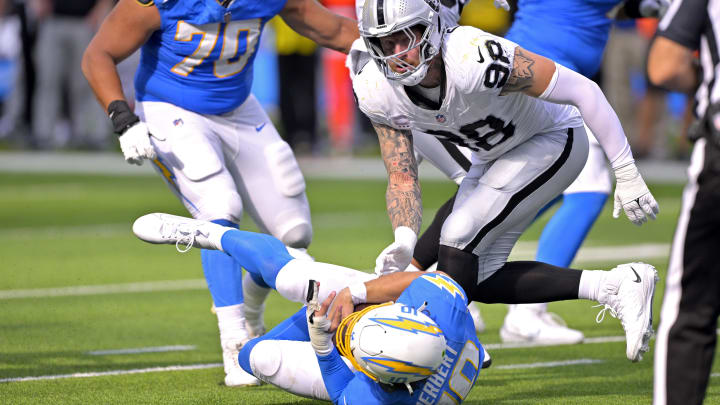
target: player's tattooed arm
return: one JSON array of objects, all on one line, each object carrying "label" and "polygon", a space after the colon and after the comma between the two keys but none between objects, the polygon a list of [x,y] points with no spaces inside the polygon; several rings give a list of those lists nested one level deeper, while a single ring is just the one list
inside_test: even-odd
[{"label": "player's tattooed arm", "polygon": [[536,97],[544,92],[551,80],[555,70],[555,65],[553,61],[542,56],[533,53],[518,46],[515,50],[512,69],[509,77],[501,92],[501,96],[513,92],[522,92],[531,96]]},{"label": "player's tattooed arm", "polygon": [[418,178],[418,169],[413,149],[412,135],[410,131],[397,130],[389,126],[373,123],[375,129],[377,133],[383,159],[388,175],[388,185],[386,194],[387,210],[393,229],[402,226],[408,227],[419,235],[422,219],[422,210],[421,193]]}]

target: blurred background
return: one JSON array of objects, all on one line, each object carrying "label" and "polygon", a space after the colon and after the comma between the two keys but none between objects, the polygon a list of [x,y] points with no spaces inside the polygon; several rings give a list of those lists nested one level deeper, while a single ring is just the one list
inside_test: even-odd
[{"label": "blurred background", "polygon": [[[82,53],[104,17],[113,6],[115,0],[0,0],[0,151],[120,151],[107,118],[96,102],[80,71]],[[377,157],[377,143],[368,121],[358,110],[353,99],[351,83],[344,65],[345,56],[338,52],[319,48],[312,42],[295,34],[278,17],[265,27],[255,65],[253,92],[264,106],[282,135],[300,157],[368,156]],[[603,68],[596,78],[621,119],[636,157],[640,159],[681,160],[688,158],[688,147],[684,135],[690,119],[685,95],[665,92],[649,84],[644,71],[647,49],[656,27],[655,19],[616,22],[606,51]],[[494,7],[492,0],[471,0],[464,10],[461,24],[474,26],[502,36],[512,22],[513,14]],[[119,67],[128,101],[133,99],[133,77],[140,55],[132,55]],[[354,0],[323,0],[324,4],[335,12],[352,17],[354,13]]]}]

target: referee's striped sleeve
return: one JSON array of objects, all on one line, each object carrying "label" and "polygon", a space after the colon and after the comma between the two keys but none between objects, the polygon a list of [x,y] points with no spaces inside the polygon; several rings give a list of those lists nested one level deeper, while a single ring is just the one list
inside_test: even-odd
[{"label": "referee's striped sleeve", "polygon": [[670,7],[659,23],[658,28],[658,34],[690,49],[695,50],[699,49],[700,38],[706,27],[710,22],[708,16],[709,9],[720,7],[719,0],[675,0],[670,3]]}]

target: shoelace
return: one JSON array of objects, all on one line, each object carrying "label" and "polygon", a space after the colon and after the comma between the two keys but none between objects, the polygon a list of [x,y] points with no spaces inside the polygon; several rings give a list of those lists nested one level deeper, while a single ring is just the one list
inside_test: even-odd
[{"label": "shoelace", "polygon": [[605,304],[597,304],[599,305],[594,305],[593,308],[604,306],[604,308],[600,310],[596,317],[596,321],[597,323],[601,323],[604,319],[605,315],[605,313],[609,310],[610,315],[615,318],[618,318],[618,314],[617,311],[610,306]]},{"label": "shoelace", "polygon": [[[186,224],[180,224],[175,227],[171,227],[168,233],[163,233],[163,238],[170,239],[176,238],[177,240],[175,244],[177,251],[181,253],[188,252],[194,245],[197,229]],[[168,231],[164,226],[161,231]]]}]

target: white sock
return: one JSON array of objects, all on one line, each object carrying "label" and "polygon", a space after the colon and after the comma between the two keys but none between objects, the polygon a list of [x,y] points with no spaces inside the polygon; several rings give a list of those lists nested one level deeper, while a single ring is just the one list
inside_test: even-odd
[{"label": "white sock", "polygon": [[605,280],[605,278],[608,272],[601,270],[583,270],[581,276],[579,287],[578,298],[597,301],[599,296],[600,290]]},{"label": "white sock", "polygon": [[215,246],[217,250],[224,252],[221,241],[223,235],[228,231],[235,229],[236,228],[227,227],[217,224],[213,224],[217,226],[217,230],[213,229],[209,232],[208,237],[209,242]]},{"label": "white sock", "polygon": [[221,344],[225,342],[241,340],[247,339],[248,335],[245,325],[245,320],[243,304],[231,305],[233,306],[216,307],[215,310],[218,320],[218,325],[220,333]]},{"label": "white sock", "polygon": [[244,309],[245,319],[248,326],[253,334],[259,333],[264,326],[263,316],[265,304],[264,303],[271,289],[260,286],[252,278],[249,272],[246,272],[243,277],[242,285],[244,300]]}]

